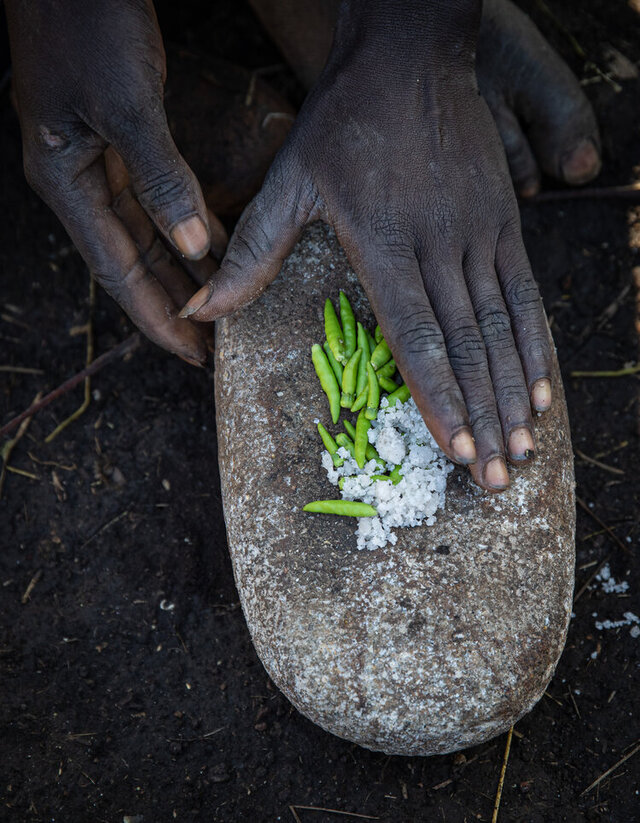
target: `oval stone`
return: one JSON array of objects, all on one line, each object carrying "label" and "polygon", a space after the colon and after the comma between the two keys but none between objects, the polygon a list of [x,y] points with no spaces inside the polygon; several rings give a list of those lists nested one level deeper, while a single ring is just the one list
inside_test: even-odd
[{"label": "oval stone", "polygon": [[397,544],[374,550],[357,550],[354,520],[302,512],[305,502],[340,496],[323,471],[316,422],[330,423],[327,403],[309,358],[312,342],[323,342],[323,303],[345,289],[359,319],[374,327],[368,303],[333,233],[321,223],[308,228],[273,284],[253,305],[217,323],[215,388],[221,483],[229,547],[241,603],[257,653],[273,681],[302,713],[328,731],[373,750],[405,755],[441,754],[474,745],[503,732],[533,707],[545,691],[564,645],[572,605],[575,519],[573,463],[566,408],[556,362],[553,409],[536,419],[537,456],[530,466],[511,469],[512,486],[499,496],[482,492],[460,468],[449,474],[445,505],[434,526],[397,529]]}]

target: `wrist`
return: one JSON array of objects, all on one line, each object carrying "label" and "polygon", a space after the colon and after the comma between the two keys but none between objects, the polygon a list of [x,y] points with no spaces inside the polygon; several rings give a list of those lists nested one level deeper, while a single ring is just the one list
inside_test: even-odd
[{"label": "wrist", "polygon": [[482,0],[382,0],[341,0],[336,27],[333,51],[338,53],[371,51],[400,64],[417,67],[426,60],[432,66],[434,59],[447,61],[451,59],[468,62],[472,66],[475,59],[475,47],[482,9]]}]

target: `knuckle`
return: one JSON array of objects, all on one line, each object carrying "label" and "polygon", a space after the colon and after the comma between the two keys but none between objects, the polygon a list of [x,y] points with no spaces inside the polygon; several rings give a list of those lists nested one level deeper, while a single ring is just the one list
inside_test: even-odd
[{"label": "knuckle", "polygon": [[477,373],[485,367],[486,371],[486,352],[483,337],[477,325],[468,323],[459,325],[447,335],[447,349],[452,367],[456,373]]},{"label": "knuckle", "polygon": [[177,201],[184,199],[187,193],[184,177],[180,170],[173,170],[161,171],[155,170],[137,175],[134,179],[134,184],[138,198],[143,206],[153,211],[161,211],[170,206],[174,206]]},{"label": "knuckle", "polygon": [[426,308],[416,307],[395,315],[391,322],[391,328],[392,334],[410,355],[421,355],[437,361],[445,356],[444,338],[431,312]]}]

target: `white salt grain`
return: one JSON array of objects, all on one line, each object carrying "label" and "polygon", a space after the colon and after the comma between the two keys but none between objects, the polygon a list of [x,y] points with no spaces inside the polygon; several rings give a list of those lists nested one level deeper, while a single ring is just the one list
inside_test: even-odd
[{"label": "white salt grain", "polygon": [[349,453],[342,446],[337,452],[344,460],[344,465],[336,469],[328,452],[323,453],[322,462],[330,482],[337,485],[341,476],[345,478],[341,494],[344,499],[366,502],[375,507],[379,515],[371,518],[360,518],[357,531],[357,548],[362,549],[382,548],[388,543],[395,544],[397,540],[393,528],[435,524],[437,510],[444,508],[447,476],[454,468],[439,448],[427,428],[413,400],[389,408],[385,397],[378,414],[368,433],[369,438],[390,471],[396,465],[400,466],[401,481],[395,486],[390,480],[372,480],[372,475],[379,475],[384,471],[375,460],[368,461],[361,470]]}]

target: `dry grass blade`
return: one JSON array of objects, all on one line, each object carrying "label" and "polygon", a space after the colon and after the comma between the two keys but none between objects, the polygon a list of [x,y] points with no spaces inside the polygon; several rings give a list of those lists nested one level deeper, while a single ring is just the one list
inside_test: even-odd
[{"label": "dry grass blade", "polygon": [[635,375],[636,374],[640,374],[640,362],[634,366],[627,367],[617,370],[576,371],[569,372],[572,378],[615,378]]},{"label": "dry grass blade", "polygon": [[[17,444],[25,434],[31,421],[31,417],[27,417],[21,422],[16,436],[5,443],[0,450],[0,456],[2,459],[2,468],[0,471],[0,499],[2,496],[2,492],[7,471],[9,468],[8,463],[11,455],[14,449]],[[41,393],[38,393],[34,399],[34,403],[40,402]]]},{"label": "dry grass blade", "polygon": [[640,749],[640,743],[637,743],[629,753],[620,759],[611,767],[601,775],[582,792],[580,796],[583,796],[595,788],[612,773],[621,765],[637,753]]},{"label": "dry grass blade", "polygon": [[292,804],[289,808],[297,822],[301,823],[299,816],[297,814],[297,810],[317,811],[354,818],[370,820],[379,820],[380,818],[376,816],[365,815],[360,813],[350,812],[323,807],[319,807],[306,805]]},{"label": "dry grass blade", "polygon": [[[95,280],[90,274],[89,277],[90,286],[89,293],[89,310],[87,322],[80,330],[86,334],[86,354],[85,367],[88,368],[93,361],[94,349],[93,322],[93,314],[95,303],[95,295],[96,291]],[[49,443],[69,425],[81,416],[89,407],[91,398],[90,379],[88,375],[84,380],[84,398],[82,404],[70,415],[57,426],[45,439],[45,443]]]},{"label": "dry grass blade", "polygon": [[512,725],[508,733],[504,756],[495,801],[491,823],[497,823],[501,799],[507,767],[514,728]]}]

